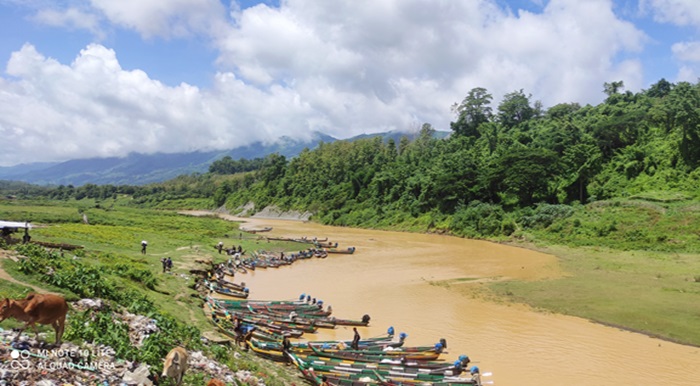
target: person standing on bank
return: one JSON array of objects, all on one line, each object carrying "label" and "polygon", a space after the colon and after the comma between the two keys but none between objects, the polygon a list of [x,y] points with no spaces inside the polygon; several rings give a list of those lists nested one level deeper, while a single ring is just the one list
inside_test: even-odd
[{"label": "person standing on bank", "polygon": [[359,350],[359,343],[361,338],[359,332],[358,332],[356,327],[353,327],[354,335],[351,345],[351,348],[355,350]]},{"label": "person standing on bank", "polygon": [[142,248],[141,251],[142,254],[146,254],[146,249],[148,244],[146,240],[143,240],[141,243]]}]

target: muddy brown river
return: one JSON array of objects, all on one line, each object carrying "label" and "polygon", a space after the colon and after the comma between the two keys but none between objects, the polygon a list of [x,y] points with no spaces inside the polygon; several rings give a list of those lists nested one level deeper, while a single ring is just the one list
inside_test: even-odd
[{"label": "muddy brown river", "polygon": [[[700,385],[700,349],[673,343],[589,322],[583,319],[534,311],[523,305],[490,302],[472,297],[469,287],[480,281],[508,279],[537,280],[561,275],[556,257],[532,251],[486,242],[444,236],[331,227],[297,221],[261,219],[245,219],[244,228],[274,227],[271,232],[259,235],[327,238],[343,247],[357,247],[353,255],[330,254],[326,259],[301,260],[289,266],[237,275],[235,281],[244,281],[250,289],[251,299],[296,299],[304,292],[332,306],[335,317],[359,319],[365,314],[371,315],[370,327],[359,328],[362,337],[378,336],[392,326],[396,331],[408,334],[406,345],[431,345],[443,338],[447,339],[448,351],[443,357],[451,362],[461,354],[467,354],[483,372],[493,372],[492,376],[484,379],[498,385]],[[304,336],[309,340],[332,339],[352,339],[352,327],[339,327]],[[266,242],[261,241],[258,248],[266,249]]]}]

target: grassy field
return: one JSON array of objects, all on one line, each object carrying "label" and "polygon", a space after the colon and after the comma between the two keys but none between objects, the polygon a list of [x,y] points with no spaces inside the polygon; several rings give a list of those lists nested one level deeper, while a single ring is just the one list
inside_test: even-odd
[{"label": "grassy field", "polygon": [[700,241],[700,204],[693,200],[674,199],[663,200],[653,195],[647,199],[617,200],[593,203],[579,208],[570,217],[556,221],[546,228],[529,230],[506,243],[538,250],[558,256],[566,277],[540,282],[503,282],[490,285],[494,295],[546,310],[585,318],[681,343],[700,346]]},{"label": "grassy field", "polygon": [[604,248],[588,247],[573,248],[562,246],[551,246],[543,248],[533,248],[558,256],[567,276],[559,279],[533,282],[503,282],[491,284],[490,288],[496,296],[516,302],[525,303],[537,308],[580,317],[680,343],[700,346],[700,314],[697,309],[700,302],[700,278],[693,272],[700,272],[700,260],[697,255],[656,252],[617,251]]},{"label": "grassy field", "polygon": [[[174,211],[136,208],[121,205],[117,202],[23,202],[13,201],[0,201],[0,219],[15,221],[29,221],[37,227],[30,231],[33,241],[83,245],[83,249],[59,252],[55,251],[46,259],[54,259],[57,269],[69,279],[84,275],[82,279],[67,281],[62,285],[47,284],[47,276],[42,272],[28,273],[22,269],[22,264],[6,258],[0,262],[2,269],[14,279],[49,291],[61,293],[69,300],[80,299],[79,293],[94,290],[88,285],[94,275],[120,293],[139,294],[157,307],[159,312],[180,322],[185,326],[196,328],[206,336],[220,338],[207,319],[202,309],[203,301],[192,287],[195,279],[189,270],[208,268],[195,260],[227,261],[227,256],[216,251],[215,246],[220,240],[228,247],[241,245],[244,250],[289,250],[289,243],[261,241],[257,235],[238,232],[238,224],[212,217],[185,216]],[[289,384],[295,373],[257,358],[251,354],[238,352],[239,360],[228,362],[234,370],[243,369],[262,374],[268,385]],[[0,296],[16,298],[23,297],[32,289],[0,278]],[[162,273],[161,257],[171,257],[174,263],[172,273]],[[141,254],[140,240],[148,240],[147,254]],[[4,321],[3,328],[11,328],[18,325],[12,321]],[[199,384],[194,374],[189,384]],[[83,212],[87,215],[89,224],[83,223]],[[41,328],[47,332],[51,329]]]}]

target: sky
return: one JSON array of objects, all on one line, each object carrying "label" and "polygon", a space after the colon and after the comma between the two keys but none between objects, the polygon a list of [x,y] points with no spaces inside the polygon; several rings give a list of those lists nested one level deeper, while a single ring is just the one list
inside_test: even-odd
[{"label": "sky", "polygon": [[700,0],[170,0],[0,0],[0,167],[33,162],[55,162],[83,158],[125,156],[130,153],[165,153],[229,149],[259,141],[269,143],[283,136],[308,140],[317,131],[342,139],[365,133],[392,131],[413,132],[427,122],[437,130],[449,131],[456,117],[451,107],[464,99],[472,88],[483,87],[492,95],[494,110],[505,94],[521,90],[546,108],[560,103],[599,104],[604,100],[603,83],[623,80],[626,91],[640,92],[663,78],[671,82],[697,82],[700,72]]}]

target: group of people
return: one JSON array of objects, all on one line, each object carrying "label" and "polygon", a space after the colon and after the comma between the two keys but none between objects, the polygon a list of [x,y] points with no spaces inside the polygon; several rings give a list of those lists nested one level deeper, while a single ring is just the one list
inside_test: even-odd
[{"label": "group of people", "polygon": [[224,243],[220,240],[216,247],[217,251],[218,250],[219,254],[222,254],[225,250],[227,255],[232,255],[237,254],[235,253],[242,254],[243,252],[242,245],[237,246],[233,245],[230,249],[224,248]]},{"label": "group of people", "polygon": [[167,271],[171,271],[173,264],[172,259],[169,257],[165,258],[161,258],[162,267],[163,271],[161,272],[165,273]]}]

